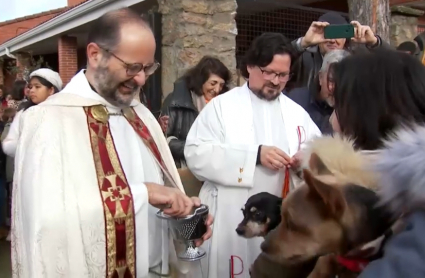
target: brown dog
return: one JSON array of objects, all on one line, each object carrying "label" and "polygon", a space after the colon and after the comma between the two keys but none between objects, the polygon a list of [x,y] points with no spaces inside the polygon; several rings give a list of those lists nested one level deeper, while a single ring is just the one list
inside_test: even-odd
[{"label": "brown dog", "polygon": [[270,259],[283,265],[296,265],[310,260],[319,256],[327,256],[331,263],[333,254],[344,256],[359,247],[378,238],[391,227],[393,220],[390,214],[383,208],[377,206],[378,198],[375,192],[362,186],[345,182],[340,179],[330,171],[319,157],[314,152],[310,158],[310,170],[305,169],[303,173],[305,182],[284,199],[281,212],[282,220],[278,227],[269,233],[262,245],[262,250]]}]

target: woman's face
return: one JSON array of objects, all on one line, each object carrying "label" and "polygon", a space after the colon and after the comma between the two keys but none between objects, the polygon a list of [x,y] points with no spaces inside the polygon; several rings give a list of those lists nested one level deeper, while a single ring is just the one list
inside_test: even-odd
[{"label": "woman's face", "polygon": [[202,88],[202,92],[206,100],[208,101],[217,96],[222,90],[225,84],[225,81],[220,77],[214,74],[211,74],[208,80],[203,84]]},{"label": "woman's face", "polygon": [[334,132],[337,133],[341,133],[341,130],[337,116],[335,112],[335,110],[334,110],[330,117],[329,121],[331,125]]},{"label": "woman's face", "polygon": [[29,92],[29,96],[32,102],[36,104],[38,104],[44,101],[51,95],[54,93],[54,88],[49,88],[41,84],[38,78],[34,77],[30,80],[29,86],[30,90]]}]

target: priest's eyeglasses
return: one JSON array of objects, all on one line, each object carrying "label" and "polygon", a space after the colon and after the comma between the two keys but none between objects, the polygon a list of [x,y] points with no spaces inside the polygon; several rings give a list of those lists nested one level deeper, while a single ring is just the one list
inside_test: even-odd
[{"label": "priest's eyeglasses", "polygon": [[290,80],[292,76],[292,73],[276,73],[276,72],[263,69],[260,67],[258,67],[262,73],[262,74],[264,78],[265,79],[269,81],[273,80],[277,77],[280,82],[286,82]]},{"label": "priest's eyeglasses", "polygon": [[137,75],[140,71],[144,71],[146,76],[149,76],[153,74],[158,69],[160,65],[159,63],[155,61],[154,63],[146,65],[144,65],[140,63],[128,63],[124,61],[112,52],[107,49],[104,48],[99,46],[99,48],[106,52],[118,60],[125,65],[127,75],[132,76],[133,76]]}]

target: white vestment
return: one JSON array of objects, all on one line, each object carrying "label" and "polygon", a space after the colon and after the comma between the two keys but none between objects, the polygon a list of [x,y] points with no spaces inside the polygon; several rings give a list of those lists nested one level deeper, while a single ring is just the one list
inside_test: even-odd
[{"label": "white vestment", "polygon": [[[105,105],[110,113],[119,113],[120,109],[111,105],[91,89],[83,70],[71,80],[63,91],[50,97],[44,102],[25,111],[20,121],[20,136],[16,153],[13,200],[12,253],[13,277],[25,278],[52,277],[96,277],[106,277],[106,260],[105,225],[103,203],[100,194],[86,114],[82,107],[98,105]],[[122,116],[111,115],[109,119],[109,124],[114,144],[134,200],[136,252],[136,264],[137,277],[160,277],[149,272],[149,268],[158,273],[169,273],[169,259],[177,263],[174,246],[170,241],[167,222],[156,218],[155,214],[158,210],[149,205],[145,182],[163,183],[162,174],[154,159],[153,155],[126,119]],[[133,101],[132,106],[149,130],[159,150],[165,165],[179,188],[184,191],[179,176],[165,138],[158,123],[149,110],[137,101]],[[191,266],[185,265],[180,268],[181,273],[187,273]]]},{"label": "white vestment", "polygon": [[[303,108],[282,94],[273,103],[258,99],[245,84],[213,99],[203,110],[193,124],[186,140],[185,157],[189,168],[197,178],[205,182],[200,193],[200,197],[203,203],[209,205],[210,211],[215,217],[212,239],[204,243],[203,247],[208,251],[208,257],[202,263],[204,273],[208,273],[208,278],[229,277],[230,273],[231,256],[233,256],[234,274],[241,273],[234,277],[249,278],[249,268],[259,254],[262,238],[246,239],[239,237],[235,231],[236,227],[244,219],[240,210],[251,195],[264,191],[281,196],[285,174],[285,170],[277,171],[272,171],[256,165],[258,149],[259,145],[272,145],[280,148],[292,157],[306,141],[322,134]],[[292,182],[291,187],[296,183]]]},{"label": "white vestment", "polygon": [[22,115],[24,112],[24,110],[20,110],[22,111],[17,112],[10,127],[9,131],[5,139],[2,143],[3,150],[6,155],[11,157],[15,157],[16,150],[18,141],[19,139],[20,119]]}]

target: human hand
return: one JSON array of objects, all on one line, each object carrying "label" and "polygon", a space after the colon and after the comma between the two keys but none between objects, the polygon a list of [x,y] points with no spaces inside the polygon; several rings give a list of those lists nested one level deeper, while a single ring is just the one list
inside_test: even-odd
[{"label": "human hand", "polygon": [[195,205],[194,201],[183,193],[183,192],[176,188],[165,187],[165,186],[153,183],[145,183],[148,193],[149,203],[153,206],[163,210],[165,214],[175,217],[185,217],[191,214]]},{"label": "human hand", "polygon": [[169,116],[165,115],[160,117],[159,118],[158,120],[162,130],[164,133],[168,130],[167,129],[169,122]]},{"label": "human hand", "polygon": [[378,40],[377,38],[370,27],[366,25],[362,25],[357,21],[352,21],[351,23],[354,27],[354,32],[355,36],[352,39],[353,42],[355,42],[372,46],[376,44]]},{"label": "human hand", "polygon": [[[212,235],[212,229],[211,227],[213,223],[214,219],[212,215],[210,214],[209,214],[205,223],[207,227],[207,231],[202,237],[202,238],[195,241],[196,246],[198,246],[198,247],[202,245],[204,241],[208,240]],[[192,200],[195,205],[195,207],[197,207],[201,206],[201,202],[199,198],[197,197],[191,197]]]},{"label": "human hand", "polygon": [[303,156],[303,152],[302,151],[298,151],[291,159],[289,164],[290,168],[297,170],[301,165],[302,160]]},{"label": "human hand", "polygon": [[289,165],[291,158],[284,152],[278,148],[277,147],[269,146],[262,146],[261,149],[260,159],[261,165],[262,165],[272,170],[278,170],[284,167]]},{"label": "human hand", "polygon": [[311,25],[303,38],[301,42],[301,47],[305,48],[329,41],[328,39],[325,39],[324,34],[324,28],[330,24],[326,22],[322,22],[314,21]]}]

